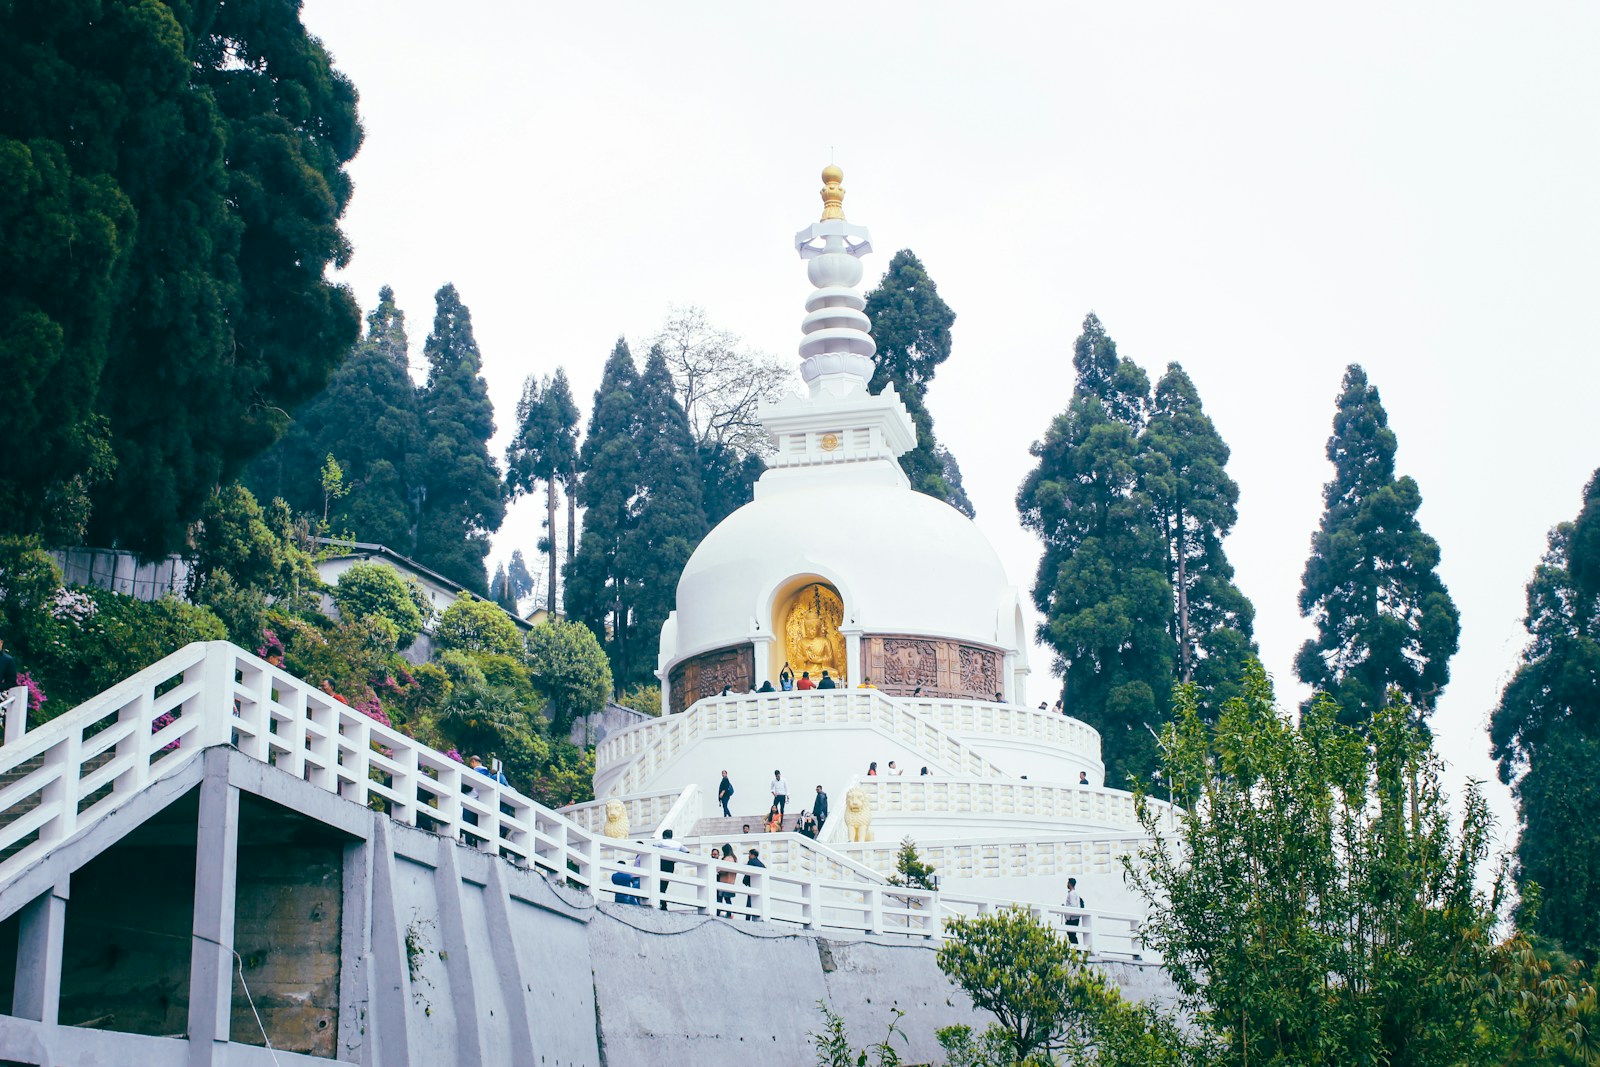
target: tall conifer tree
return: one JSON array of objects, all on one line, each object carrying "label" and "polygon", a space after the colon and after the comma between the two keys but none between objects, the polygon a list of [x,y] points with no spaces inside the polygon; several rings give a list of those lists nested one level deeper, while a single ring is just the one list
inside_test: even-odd
[{"label": "tall conifer tree", "polygon": [[1150,733],[1168,714],[1176,656],[1170,628],[1175,599],[1168,575],[1167,543],[1152,518],[1156,507],[1141,481],[1142,447],[1140,439],[1151,405],[1148,377],[1132,361],[1120,357],[1097,317],[1089,314],[1073,351],[1078,380],[1069,406],[1032,450],[1039,463],[1019,489],[1018,506],[1024,526],[1040,535],[1044,549],[1034,590],[1035,603],[1044,616],[1040,636],[1055,650],[1068,712],[1100,729],[1108,782],[1121,785],[1129,775],[1142,779],[1157,767],[1158,750]]},{"label": "tall conifer tree", "polygon": [[546,496],[546,537],[542,546],[547,550],[549,584],[546,594],[546,608],[553,612],[557,601],[557,483],[576,465],[578,411],[570,392],[563,369],[557,369],[555,380],[547,376],[542,383],[530,375],[525,382],[517,410],[518,430],[506,453],[508,488],[513,498],[542,485]]},{"label": "tall conifer tree", "polygon": [[877,344],[876,367],[869,389],[875,394],[892,382],[917,427],[917,447],[899,459],[913,489],[946,501],[970,517],[975,513],[960,481],[959,466],[937,440],[924,396],[939,365],[950,357],[952,346],[951,331],[956,315],[944,301],[920,260],[909,248],[896,252],[878,286],[867,295],[865,311],[871,320],[871,333]]},{"label": "tall conifer tree", "polygon": [[1548,550],[1528,585],[1526,626],[1531,638],[1521,665],[1505,688],[1491,720],[1491,737],[1502,780],[1513,785],[1523,826],[1517,848],[1519,884],[1538,883],[1545,891],[1535,918],[1536,930],[1592,964],[1600,959],[1600,793],[1592,783],[1600,760],[1600,473],[1598,469],[1585,489],[1583,506],[1576,520],[1558,525],[1549,535]]},{"label": "tall conifer tree", "polygon": [[638,479],[643,502],[639,509],[639,520],[626,544],[632,579],[637,582],[631,626],[635,639],[613,659],[613,672],[621,685],[646,684],[652,679],[660,630],[674,604],[676,586],[685,564],[707,529],[696,444],[683,409],[676,397],[673,379],[660,348],[652,348],[639,386],[643,412]]},{"label": "tall conifer tree", "polygon": [[283,438],[250,466],[244,479],[259,500],[281,497],[298,511],[321,515],[323,501],[319,472],[329,454],[342,467],[350,492],[333,503],[328,522],[334,531],[347,531],[359,540],[380,543],[407,554],[413,551],[412,472],[423,444],[415,390],[408,373],[408,342],[403,313],[396,305],[391,287],[381,288],[377,305],[367,318],[367,334],[328,383],[329,387],[298,411]]},{"label": "tall conifer tree", "polygon": [[4,369],[11,447],[0,475],[0,530],[74,541],[83,536],[156,555],[177,548],[218,483],[230,481],[282,432],[290,411],[320,390],[360,334],[360,312],[348,290],[327,280],[327,267],[344,265],[351,251],[337,224],[352,190],[345,168],[361,142],[354,89],[300,22],[299,2],[104,4],[87,0],[0,5],[0,149],[5,179],[0,204],[0,364]]},{"label": "tall conifer tree", "polygon": [[1397,442],[1377,391],[1359,365],[1351,365],[1346,372],[1326,453],[1336,472],[1324,489],[1325,511],[1305,569],[1299,602],[1301,613],[1316,620],[1317,636],[1302,646],[1295,663],[1301,681],[1333,696],[1341,705],[1345,722],[1367,721],[1374,709],[1387,704],[1391,688],[1424,719],[1431,713],[1449,676],[1449,661],[1457,649],[1460,628],[1457,610],[1437,572],[1439,545],[1416,521],[1421,494],[1414,479],[1395,476],[1394,460]]},{"label": "tall conifer tree", "polygon": [[1154,516],[1166,545],[1167,574],[1175,595],[1170,631],[1177,648],[1177,681],[1201,683],[1212,713],[1237,691],[1237,680],[1244,677],[1247,661],[1253,653],[1253,606],[1233,582],[1233,572],[1222,543],[1237,519],[1238,486],[1224,470],[1230,452],[1203,407],[1194,383],[1177,363],[1171,363],[1156,387],[1152,412],[1141,439],[1143,451],[1142,481],[1154,507]]},{"label": "tall conifer tree", "polygon": [[420,508],[415,551],[418,560],[482,596],[488,592],[484,559],[489,549],[489,537],[501,524],[504,508],[499,473],[487,447],[494,430],[493,409],[481,371],[481,357],[473,335],[469,311],[452,285],[446,284],[436,294],[436,312],[432,331],[424,345],[431,372],[420,397],[426,446],[419,465]]},{"label": "tall conifer tree", "polygon": [[619,337],[604,368],[579,457],[578,501],[584,507],[582,540],[568,560],[564,601],[567,617],[588,627],[602,643],[613,664],[614,681],[623,686],[616,649],[631,642],[626,621],[635,593],[628,550],[637,520],[637,489],[639,482],[639,443],[643,415],[638,372],[626,342]]}]

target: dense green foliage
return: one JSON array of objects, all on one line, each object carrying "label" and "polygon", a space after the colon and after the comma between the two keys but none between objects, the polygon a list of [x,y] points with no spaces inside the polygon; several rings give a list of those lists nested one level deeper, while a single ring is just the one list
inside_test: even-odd
[{"label": "dense green foliage", "polygon": [[451,284],[437,291],[434,327],[423,347],[430,364],[429,378],[419,398],[425,442],[415,478],[421,495],[415,546],[415,558],[481,596],[487,594],[487,574],[483,561],[489,549],[489,536],[499,528],[505,511],[498,469],[487,447],[494,430],[493,408],[481,372],[481,358],[472,330],[470,313]]},{"label": "dense green foliage", "polygon": [[432,607],[425,592],[414,582],[404,578],[392,567],[379,563],[362,562],[354,564],[340,575],[331,595],[343,619],[353,622],[374,617],[382,618],[395,628],[397,648],[409,646],[432,616]]},{"label": "dense green foliage", "polygon": [[423,445],[416,393],[408,372],[408,345],[403,312],[396,306],[391,288],[381,288],[378,304],[368,316],[365,336],[319,395],[297,410],[281,441],[251,464],[245,480],[259,499],[283,498],[296,512],[321,516],[324,512],[324,494],[317,472],[330,455],[341,466],[347,491],[327,511],[327,526],[360,541],[382,544],[405,555],[413,552],[412,478]]},{"label": "dense green foliage", "polygon": [[228,636],[225,626],[212,611],[169,596],[147,603],[128,596],[97,589],[59,590],[50,600],[49,609],[19,638],[21,660],[49,697],[43,718],[53,718],[193,641],[221,640]]},{"label": "dense green foliage", "polygon": [[606,366],[581,452],[579,500],[585,508],[582,539],[568,569],[565,605],[568,617],[589,627],[603,642],[618,688],[651,681],[660,628],[669,612],[681,570],[706,529],[699,470],[687,422],[661,349],[653,349],[642,378],[624,341],[619,339]]},{"label": "dense green foliage", "polygon": [[508,655],[515,653],[521,647],[522,637],[517,626],[498,605],[464,593],[441,614],[435,630],[435,640],[441,649]]},{"label": "dense green foliage", "polygon": [[[1132,1012],[1104,974],[1086,964],[1083,956],[1060,934],[1019,907],[974,917],[957,916],[946,921],[946,939],[937,952],[938,967],[971,998],[973,1005],[994,1015],[999,1027],[975,1041],[967,1027],[952,1027],[940,1032],[941,1045],[954,1054],[952,1061],[987,1067],[1047,1064],[1046,1053],[1061,1051],[1066,1063],[1126,1067],[1154,1065],[1173,1060],[1123,1058],[1147,1027],[1127,1024],[1124,1017]],[[1168,1036],[1176,1042],[1179,1033],[1171,1027]]]},{"label": "dense green foliage", "polygon": [[937,441],[925,397],[938,366],[949,358],[952,348],[951,331],[956,315],[938,294],[936,285],[912,250],[904,249],[895,254],[878,286],[867,294],[865,311],[871,321],[871,333],[877,344],[876,365],[869,389],[875,394],[892,383],[915,423],[917,446],[898,460],[914,489],[947,502],[970,517],[975,512],[962,486],[957,462]]},{"label": "dense green foliage", "polygon": [[1600,765],[1600,470],[1586,486],[1582,508],[1575,521],[1559,524],[1549,535],[1548,550],[1528,584],[1526,626],[1531,638],[1518,670],[1506,686],[1490,723],[1493,750],[1502,780],[1513,784],[1523,824],[1517,851],[1519,884],[1537,884],[1549,890],[1531,923],[1534,929],[1592,964],[1600,959],[1600,790],[1594,769]]},{"label": "dense green foliage", "polygon": [[1314,618],[1318,635],[1303,646],[1295,662],[1300,680],[1338,701],[1347,722],[1366,721],[1395,692],[1423,720],[1431,713],[1449,676],[1449,660],[1457,650],[1460,628],[1457,610],[1437,572],[1440,548],[1415,519],[1422,495],[1411,477],[1395,478],[1394,461],[1397,442],[1378,394],[1359,365],[1346,370],[1326,452],[1336,473],[1324,489],[1325,513],[1313,540],[1299,599],[1301,614]]},{"label": "dense green foliage", "polygon": [[529,630],[524,640],[524,657],[533,673],[532,685],[544,699],[552,730],[564,737],[574,720],[601,712],[612,692],[613,684],[610,666],[595,636],[583,625],[554,618]]},{"label": "dense green foliage", "polygon": [[1176,364],[1169,367],[1153,398],[1145,372],[1118,352],[1096,316],[1089,314],[1074,348],[1077,383],[1070,403],[1031,451],[1038,461],[1016,498],[1023,525],[1039,535],[1044,548],[1032,595],[1044,617],[1040,636],[1056,653],[1067,711],[1100,730],[1108,784],[1147,778],[1158,758],[1150,731],[1166,720],[1173,683],[1192,676],[1223,684],[1237,676],[1252,646],[1253,608],[1236,587],[1221,543],[1234,522],[1237,488],[1223,469],[1229,452],[1203,410],[1194,385]]},{"label": "dense green foliage", "polygon": [[[548,558],[548,580],[544,606],[553,614],[557,603],[558,570],[557,531],[557,482],[567,485],[569,494],[575,486],[578,455],[577,443],[579,412],[563,368],[558,368],[553,378],[547,376],[542,382],[530,375],[525,382],[517,410],[518,429],[506,453],[506,487],[512,499],[543,486],[546,497],[545,537],[539,546]],[[517,598],[525,594],[512,591]]]},{"label": "dense green foliage", "polygon": [[97,542],[158,554],[179,546],[210,493],[283,432],[284,414],[318,391],[356,337],[360,318],[349,292],[326,281],[325,267],[344,264],[350,251],[337,225],[352,190],[343,168],[361,144],[355,91],[301,24],[296,0],[244,4],[23,0],[0,9],[0,235],[0,361],[7,369],[9,433],[30,447],[12,451],[0,477],[0,516],[5,528],[70,543],[87,534]]},{"label": "dense green foliage", "polygon": [[1128,874],[1151,908],[1142,936],[1159,953],[1201,1027],[1218,1041],[1217,1065],[1447,1065],[1495,1062],[1483,1051],[1480,1028],[1499,1026],[1498,1010],[1480,984],[1492,970],[1497,949],[1491,937],[1500,883],[1498,875],[1480,881],[1490,843],[1491,819],[1479,787],[1468,786],[1458,830],[1438,783],[1439,766],[1425,735],[1402,704],[1383,705],[1366,723],[1345,726],[1333,701],[1321,695],[1295,719],[1277,710],[1265,671],[1253,663],[1237,697],[1227,702],[1214,727],[1204,722],[1193,686],[1178,691],[1175,720],[1162,734],[1163,767],[1184,810],[1176,818],[1141,800],[1141,822],[1156,841],[1127,862]]}]

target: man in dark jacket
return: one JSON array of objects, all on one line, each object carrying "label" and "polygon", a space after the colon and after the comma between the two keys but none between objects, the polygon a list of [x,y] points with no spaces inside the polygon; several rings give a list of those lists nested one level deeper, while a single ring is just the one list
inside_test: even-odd
[{"label": "man in dark jacket", "polygon": [[717,798],[721,806],[724,817],[731,817],[729,802],[735,791],[728,776],[728,772],[724,770],[718,787]]},{"label": "man in dark jacket", "polygon": [[816,787],[816,793],[812,812],[816,819],[818,833],[820,834],[828,816],[829,808],[828,797],[819,783]]},{"label": "man in dark jacket", "polygon": [[[747,866],[765,869],[766,865],[760,860],[758,849],[752,847],[748,853]],[[747,894],[745,909],[752,909],[752,896]],[[743,878],[743,884],[747,887],[751,885],[751,876],[746,874]],[[746,921],[755,921],[758,917],[752,914],[746,916]]]}]

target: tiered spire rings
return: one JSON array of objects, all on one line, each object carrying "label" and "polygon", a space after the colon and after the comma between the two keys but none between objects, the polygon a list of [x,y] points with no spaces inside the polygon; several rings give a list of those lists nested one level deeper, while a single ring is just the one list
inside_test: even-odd
[{"label": "tiered spire rings", "polygon": [[847,393],[866,386],[873,374],[876,345],[870,335],[870,321],[863,311],[866,302],[856,288],[864,273],[858,258],[872,251],[868,229],[845,221],[842,204],[845,193],[842,170],[832,164],[822,171],[824,211],[821,220],[796,234],[796,246],[801,258],[808,260],[808,276],[815,289],[806,302],[807,314],[801,324],[805,337],[798,349],[803,359],[802,376],[815,394],[827,384],[829,393]]}]

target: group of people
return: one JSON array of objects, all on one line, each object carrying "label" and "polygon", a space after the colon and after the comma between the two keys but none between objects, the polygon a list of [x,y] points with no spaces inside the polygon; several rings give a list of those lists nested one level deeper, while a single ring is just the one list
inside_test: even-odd
[{"label": "group of people", "polygon": [[[768,694],[776,692],[823,690],[830,690],[847,687],[848,683],[843,678],[835,679],[827,668],[822,670],[819,679],[813,679],[809,671],[801,671],[799,677],[795,677],[786,663],[782,669],[776,688],[770,679],[763,680],[759,686],[749,691],[753,694]],[[860,689],[877,689],[868,676],[856,686]],[[733,689],[731,685],[725,685],[719,695],[724,696],[732,695]]]},{"label": "group of people", "polygon": [[[886,776],[903,776],[905,770],[897,765],[896,761],[890,760],[887,765]],[[866,776],[879,776],[878,763],[875,761],[871,761],[866,772]],[[920,768],[919,776],[931,776],[929,768],[925,765]]]},{"label": "group of people", "polygon": [[[762,824],[765,832],[782,832],[789,791],[789,782],[782,778],[781,770],[774,770],[769,789],[772,798],[769,810]],[[815,794],[810,809],[802,812],[795,826],[796,831],[814,839],[820,832],[828,817],[830,800],[820,784],[815,787]],[[717,800],[725,818],[731,818],[730,802],[735,790],[728,772],[723,770],[717,791]],[[744,825],[745,834],[751,832],[749,823]]]}]

